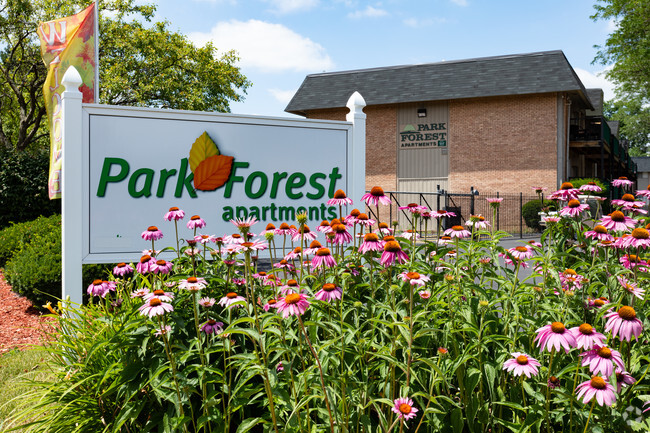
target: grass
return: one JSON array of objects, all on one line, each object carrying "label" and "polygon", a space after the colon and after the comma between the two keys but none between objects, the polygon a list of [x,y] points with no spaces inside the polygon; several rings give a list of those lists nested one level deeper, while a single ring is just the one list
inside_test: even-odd
[{"label": "grass", "polygon": [[[0,432],[8,431],[6,430],[11,427],[11,413],[16,409],[20,409],[20,402],[18,398],[25,393],[30,391],[30,385],[26,382],[29,380],[47,380],[53,376],[53,374],[47,365],[47,352],[40,348],[35,348],[26,350],[14,350],[0,355]],[[25,430],[14,430],[20,432]]]}]

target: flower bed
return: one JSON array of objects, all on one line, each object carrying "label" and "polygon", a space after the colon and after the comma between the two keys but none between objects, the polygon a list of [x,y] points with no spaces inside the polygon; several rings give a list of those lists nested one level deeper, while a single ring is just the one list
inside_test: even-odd
[{"label": "flower bed", "polygon": [[[571,196],[573,188],[565,184],[555,198],[568,203],[557,219],[549,220],[540,240],[504,250],[499,241],[508,234],[494,231],[484,216],[472,216],[465,226],[454,226],[441,234],[438,223],[447,216],[411,204],[403,209],[413,213],[413,227],[398,234],[358,210],[310,230],[305,215],[298,215],[296,225],[268,226],[254,237],[256,219],[232,221],[238,232],[220,237],[203,233],[210,223],[174,207],[165,216],[167,227],[151,226],[142,233],[144,252],[138,264],[118,264],[110,281],[97,280],[88,287],[89,305],[59,316],[60,329],[49,348],[60,365],[60,379],[37,388],[20,416],[48,413],[35,427],[41,431],[157,431],[382,432],[585,431],[592,426],[604,432],[649,427],[641,412],[649,390],[645,305],[648,264],[641,255],[650,242],[643,215],[637,206],[624,204],[589,230]],[[169,260],[162,259],[154,244],[166,233],[181,233]],[[434,239],[421,239],[415,228],[420,217],[440,234]],[[369,211],[384,205],[380,187],[363,197]],[[270,253],[270,270],[259,267],[257,257],[263,249]],[[343,192],[337,192],[330,205],[351,204]],[[489,200],[496,212],[500,200]]]}]

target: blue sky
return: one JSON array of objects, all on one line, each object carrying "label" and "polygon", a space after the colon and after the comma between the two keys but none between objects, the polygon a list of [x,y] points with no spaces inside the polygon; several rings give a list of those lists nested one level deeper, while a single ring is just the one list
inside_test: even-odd
[{"label": "blue sky", "polygon": [[592,62],[598,50],[593,45],[602,45],[615,26],[613,22],[590,20],[596,0],[555,0],[535,1],[517,0],[423,0],[419,1],[391,0],[375,1],[331,0],[159,0],[156,19],[169,21],[171,29],[183,33],[198,45],[210,40],[221,50],[235,49],[239,54],[241,70],[253,84],[244,102],[231,104],[232,113],[278,116],[293,116],[284,112],[284,108],[307,74],[396,65],[425,63],[561,49],[586,86],[604,88],[606,100],[613,97],[612,87],[601,74],[606,67]]}]

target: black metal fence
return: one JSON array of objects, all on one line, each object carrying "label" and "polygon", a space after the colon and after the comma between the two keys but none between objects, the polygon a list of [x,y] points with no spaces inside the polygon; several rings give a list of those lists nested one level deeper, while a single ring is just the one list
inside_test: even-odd
[{"label": "black metal fence", "polygon": [[[444,219],[443,229],[455,225],[464,225],[471,215],[482,215],[496,229],[505,231],[521,238],[539,235],[538,231],[527,226],[522,213],[523,205],[532,200],[539,200],[539,196],[521,193],[509,194],[479,192],[473,189],[466,193],[459,193],[440,190],[433,192],[420,192],[386,191],[385,193],[391,200],[390,206],[380,206],[378,211],[374,206],[367,209],[372,218],[376,219],[379,212],[379,220],[393,225],[397,224],[398,231],[410,229],[412,222],[412,214],[407,210],[402,210],[398,208],[413,203],[424,206],[433,211],[444,210],[455,213],[457,217]],[[487,198],[502,198],[501,202],[494,221],[494,215]],[[426,229],[435,233],[438,223],[432,219],[426,225]],[[420,218],[418,222],[420,231],[425,230],[425,222]]]}]

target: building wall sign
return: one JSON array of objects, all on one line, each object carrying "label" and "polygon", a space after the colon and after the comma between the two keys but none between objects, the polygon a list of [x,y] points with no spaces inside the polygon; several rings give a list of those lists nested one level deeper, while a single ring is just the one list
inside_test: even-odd
[{"label": "building wall sign", "polygon": [[[351,173],[354,168],[351,145],[352,123],[295,119],[274,119],[261,117],[93,106],[84,108],[84,134],[88,142],[84,157],[87,161],[85,191],[88,218],[85,245],[85,263],[136,260],[149,245],[139,237],[148,226],[157,225],[165,235],[156,247],[175,246],[174,223],[163,221],[163,216],[172,206],[186,210],[186,219],[199,214],[208,224],[202,233],[220,236],[235,233],[237,229],[229,220],[253,217],[260,221],[255,227],[262,231],[267,223],[295,223],[295,214],[306,212],[311,226],[338,216],[338,207],[327,206],[326,202],[338,188],[359,197],[364,193],[349,191]],[[194,234],[179,224],[180,237],[188,239]],[[364,161],[357,161],[356,167],[363,169]]]},{"label": "building wall sign", "polygon": [[402,148],[416,147],[420,148],[427,147],[447,147],[447,122],[441,122],[439,123],[426,123],[406,124],[399,133],[399,146]]}]

